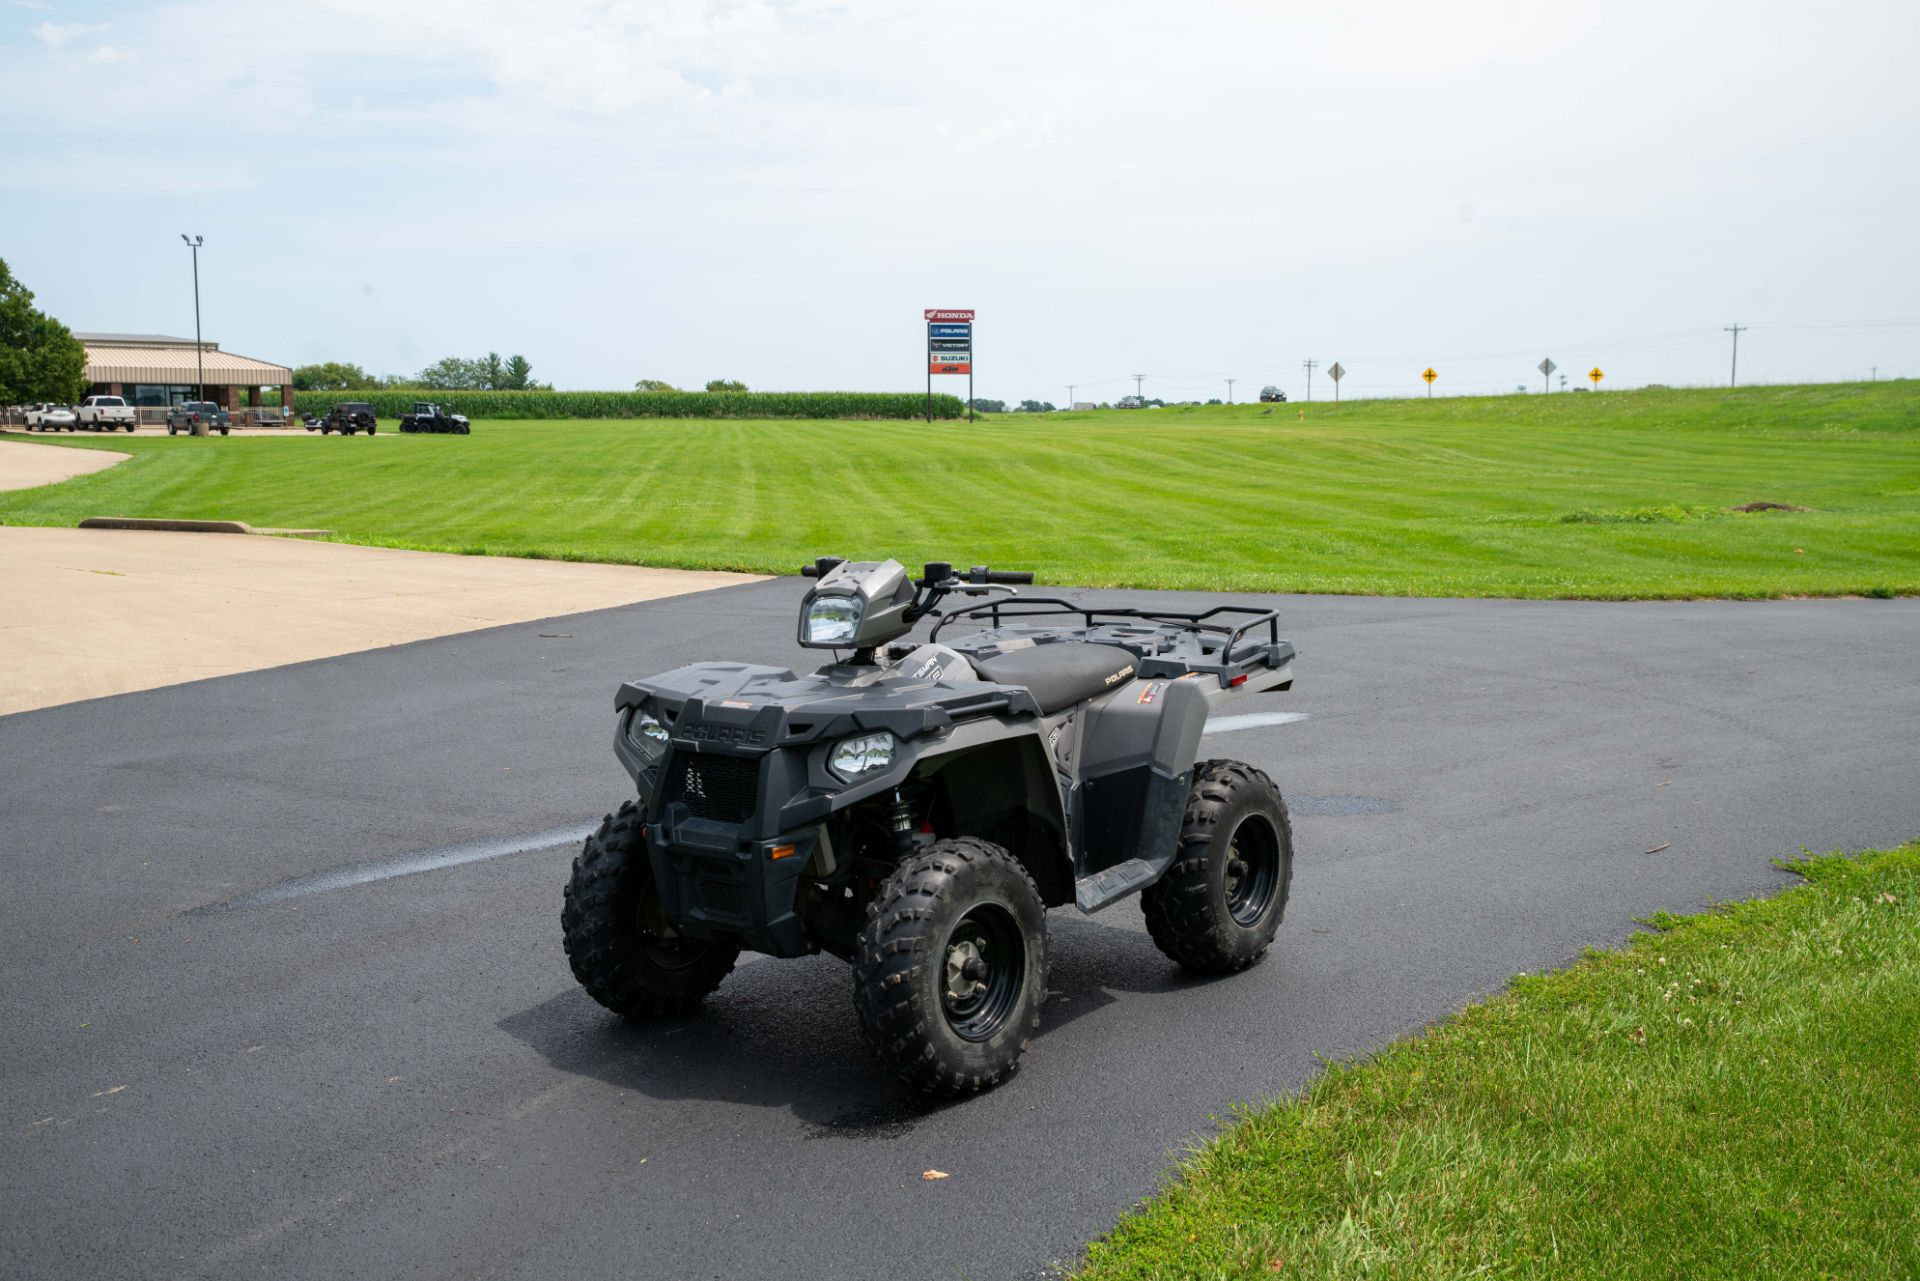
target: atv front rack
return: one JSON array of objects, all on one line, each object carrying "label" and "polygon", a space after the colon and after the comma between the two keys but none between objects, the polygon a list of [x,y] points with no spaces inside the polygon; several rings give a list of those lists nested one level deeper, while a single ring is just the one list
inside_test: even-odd
[{"label": "atv front rack", "polygon": [[[1246,673],[1258,668],[1280,669],[1294,657],[1294,647],[1278,635],[1278,610],[1240,605],[1222,605],[1196,613],[1116,607],[1087,607],[1059,598],[1033,597],[1014,599],[998,597],[942,613],[931,630],[929,642],[937,641],[944,626],[959,619],[972,619],[986,624],[989,629],[1041,618],[1076,617],[1090,640],[1121,645],[1141,655],[1143,675],[1176,675],[1188,670],[1217,675],[1223,687],[1240,684]],[[1172,643],[1156,644],[1168,628],[1191,634],[1201,652],[1180,655]],[[1253,634],[1264,627],[1268,634],[1264,640]]]}]

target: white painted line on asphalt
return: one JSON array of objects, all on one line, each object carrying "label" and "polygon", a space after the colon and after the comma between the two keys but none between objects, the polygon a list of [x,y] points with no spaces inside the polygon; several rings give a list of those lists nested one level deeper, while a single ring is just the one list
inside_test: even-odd
[{"label": "white painted line on asphalt", "polygon": [[1309,719],[1309,713],[1291,712],[1273,712],[1269,713],[1251,713],[1218,717],[1208,721],[1204,733],[1209,734],[1222,733],[1255,728],[1288,724]]},{"label": "white painted line on asphalt", "polygon": [[[191,909],[189,916],[267,906],[293,899],[480,861],[578,843],[598,826],[591,823],[537,832],[525,836],[468,842],[391,858],[345,866],[294,878],[230,900]],[[1205,733],[1212,734],[1305,721],[1310,714],[1294,712],[1271,712],[1224,716],[1208,721]]]},{"label": "white painted line on asphalt", "polygon": [[391,858],[345,866],[294,878],[237,898],[192,909],[189,916],[272,905],[290,899],[475,862],[581,842],[598,827],[597,822],[542,831],[525,836],[468,842]]}]

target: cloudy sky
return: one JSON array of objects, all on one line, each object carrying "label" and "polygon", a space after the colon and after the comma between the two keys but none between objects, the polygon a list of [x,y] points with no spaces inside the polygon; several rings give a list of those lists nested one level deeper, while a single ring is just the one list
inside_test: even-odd
[{"label": "cloudy sky", "polygon": [[1545,355],[1575,375],[1599,364],[1613,386],[1725,379],[1729,323],[1740,322],[1743,381],[1920,375],[1920,6],[1909,0],[1505,3],[991,0],[942,5],[818,0],[178,0],[167,4],[0,0],[0,253],[53,313],[78,330],[192,332],[191,278],[179,232],[200,233],[206,335],[237,352],[294,363],[344,358],[381,372],[411,371],[447,353],[520,352],[559,387],[624,387],[645,376],[690,386],[723,375],[763,388],[918,388],[925,306],[976,307],[979,395],[1111,400],[1144,372],[1149,395],[1247,397],[1267,381],[1303,393],[1302,360],[1342,361],[1350,393],[1409,394],[1430,362],[1444,392],[1513,390]]}]

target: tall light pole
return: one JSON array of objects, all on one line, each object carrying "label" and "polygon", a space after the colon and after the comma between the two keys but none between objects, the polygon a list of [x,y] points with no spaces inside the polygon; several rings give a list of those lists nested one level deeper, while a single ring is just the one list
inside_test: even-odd
[{"label": "tall light pole", "polygon": [[204,385],[203,352],[197,266],[197,252],[204,242],[203,236],[182,234],[181,238],[189,247],[192,253],[194,290],[196,345],[196,400],[204,401]]}]

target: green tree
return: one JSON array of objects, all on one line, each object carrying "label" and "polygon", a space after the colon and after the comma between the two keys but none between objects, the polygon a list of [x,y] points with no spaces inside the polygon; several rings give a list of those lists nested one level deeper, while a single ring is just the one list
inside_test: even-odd
[{"label": "green tree", "polygon": [[296,367],[293,371],[293,385],[296,390],[346,390],[372,388],[381,385],[379,380],[367,374],[363,368],[353,363],[330,361]]},{"label": "green tree", "polygon": [[480,385],[481,389],[502,389],[506,378],[506,367],[497,352],[489,352],[486,356],[475,362],[476,370],[481,380]]},{"label": "green tree", "polygon": [[531,364],[523,355],[515,354],[509,358],[506,364],[503,379],[499,386],[504,389],[515,390],[525,390],[531,388]]},{"label": "green tree", "polygon": [[663,380],[648,378],[643,378],[634,383],[634,390],[644,392],[671,392],[679,390],[673,385]]},{"label": "green tree", "polygon": [[706,383],[705,390],[709,392],[745,392],[749,389],[745,383],[737,380],[719,379],[713,379]]},{"label": "green tree", "polygon": [[51,401],[65,404],[79,399],[85,388],[85,348],[63,324],[31,306],[35,295],[13,278],[7,264],[0,259],[0,405]]},{"label": "green tree", "polygon": [[484,361],[467,360],[456,356],[448,356],[422,370],[413,379],[414,384],[424,389],[444,391],[481,389],[489,385],[486,380],[487,374]]}]

